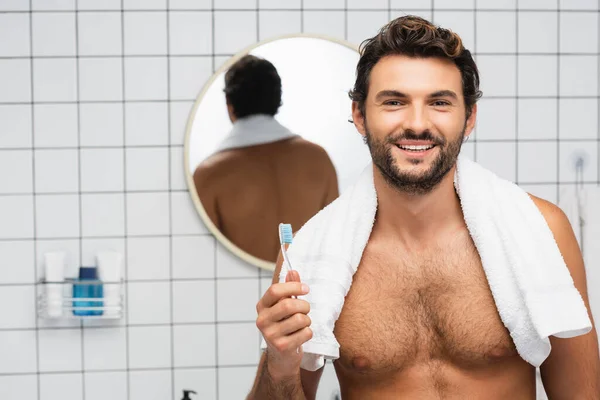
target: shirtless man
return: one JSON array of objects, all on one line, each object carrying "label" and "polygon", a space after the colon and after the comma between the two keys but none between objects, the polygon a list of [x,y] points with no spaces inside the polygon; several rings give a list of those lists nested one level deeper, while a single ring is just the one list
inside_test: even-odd
[{"label": "shirtless man", "polygon": [[[326,151],[322,147],[296,136],[289,138],[252,146],[228,149],[212,155],[198,166],[193,176],[196,190],[204,208],[211,220],[226,237],[241,249],[258,258],[275,263],[280,246],[277,227],[280,222],[290,223],[294,226],[301,226],[316,213],[338,197],[338,182],[335,169]],[[249,55],[241,59],[229,69],[225,77],[227,106],[230,119],[234,125],[252,119],[266,118],[270,126],[278,123],[273,119],[281,104],[281,80],[275,68],[269,61]]]},{"label": "shirtless man", "polygon": [[[535,399],[535,369],[520,357],[510,336],[500,319],[476,249],[467,229],[453,184],[456,160],[463,142],[475,125],[479,78],[475,63],[457,35],[416,17],[403,17],[391,22],[362,49],[353,92],[353,120],[359,132],[366,137],[374,164],[374,179],[379,203],[375,225],[334,330],[340,346],[340,357],[334,364],[343,399],[467,399],[504,400]],[[312,372],[299,369],[302,353],[295,350],[312,337],[307,301],[290,297],[307,293],[295,271],[287,275],[286,283],[277,283],[281,264],[279,260],[272,284],[257,305],[257,324],[267,343],[249,399],[314,399],[322,370]],[[551,337],[552,352],[540,369],[549,399],[600,399],[600,363],[596,330],[568,340]],[[548,223],[579,291],[589,311],[585,272],[581,254],[567,218],[557,206],[531,195]],[[407,150],[406,146],[434,146],[426,150]]]}]

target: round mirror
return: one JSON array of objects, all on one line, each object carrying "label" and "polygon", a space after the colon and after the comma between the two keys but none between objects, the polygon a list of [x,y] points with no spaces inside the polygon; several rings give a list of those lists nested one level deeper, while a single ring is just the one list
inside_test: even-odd
[{"label": "round mirror", "polygon": [[351,101],[347,93],[354,83],[356,66],[359,55],[356,47],[346,42],[322,37],[302,34],[282,37],[258,43],[228,60],[207,82],[194,105],[188,120],[185,144],[185,171],[189,190],[200,216],[208,228],[225,247],[248,262],[262,268],[273,270],[280,245],[278,230],[279,223],[291,223],[294,231],[343,192],[351,184],[370,161],[368,148],[351,122]]}]

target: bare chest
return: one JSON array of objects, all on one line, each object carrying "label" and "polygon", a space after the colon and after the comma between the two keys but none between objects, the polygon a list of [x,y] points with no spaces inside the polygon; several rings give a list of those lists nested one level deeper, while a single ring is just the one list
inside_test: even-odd
[{"label": "bare chest", "polygon": [[477,253],[469,240],[461,250],[447,249],[420,257],[404,257],[367,247],[335,328],[335,334],[341,346],[339,364],[350,372],[373,374],[384,374],[395,373],[416,364],[442,361],[466,368],[479,368],[516,355],[516,350],[507,330],[500,319]]}]

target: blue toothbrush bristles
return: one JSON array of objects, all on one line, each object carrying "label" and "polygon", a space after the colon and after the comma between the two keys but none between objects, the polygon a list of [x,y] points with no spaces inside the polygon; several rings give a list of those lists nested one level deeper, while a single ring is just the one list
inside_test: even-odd
[{"label": "blue toothbrush bristles", "polygon": [[293,239],[292,225],[288,224],[280,224],[279,227],[280,238],[280,242],[282,245],[285,244],[291,244]]}]

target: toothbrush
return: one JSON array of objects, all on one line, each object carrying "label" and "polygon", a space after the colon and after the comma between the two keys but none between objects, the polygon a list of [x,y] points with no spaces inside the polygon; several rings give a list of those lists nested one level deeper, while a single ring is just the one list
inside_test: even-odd
[{"label": "toothbrush", "polygon": [[293,237],[292,227],[290,224],[286,224],[280,223],[279,226],[279,235],[281,247],[281,251],[288,270],[288,272],[293,270],[287,254],[287,244],[288,246],[292,243]]}]

